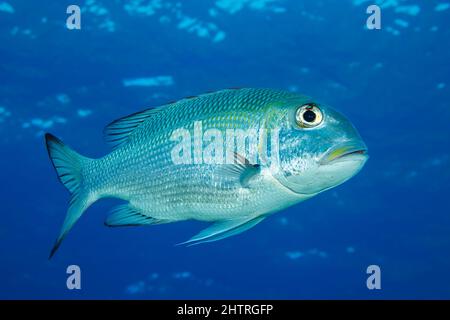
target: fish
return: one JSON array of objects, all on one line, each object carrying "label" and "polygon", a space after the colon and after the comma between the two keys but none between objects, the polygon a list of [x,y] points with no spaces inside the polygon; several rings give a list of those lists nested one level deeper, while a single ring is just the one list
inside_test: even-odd
[{"label": "fish", "polygon": [[320,193],[342,184],[360,171],[368,160],[368,149],[357,130],[346,117],[329,106],[310,97],[284,90],[257,88],[232,88],[188,98],[138,112],[114,121],[104,128],[105,139],[112,147],[111,153],[95,160],[81,155],[50,133],[45,133],[47,151],[59,179],[71,194],[69,206],[59,235],[50,253],[51,258],[76,222],[93,203],[104,198],[116,198],[125,202],[113,208],[105,221],[105,225],[111,227],[155,225],[190,220],[210,222],[208,227],[181,244],[192,245],[220,240],[246,231],[273,214],[311,198]]}]

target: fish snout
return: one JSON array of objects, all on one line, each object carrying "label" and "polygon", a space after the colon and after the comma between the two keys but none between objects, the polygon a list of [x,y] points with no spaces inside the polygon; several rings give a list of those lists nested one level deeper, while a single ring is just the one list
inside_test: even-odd
[{"label": "fish snout", "polygon": [[356,158],[367,159],[368,157],[368,151],[367,147],[363,141],[357,141],[355,142],[349,142],[343,143],[329,149],[323,156],[320,160],[320,165],[326,165],[336,161],[345,160],[356,160]]}]

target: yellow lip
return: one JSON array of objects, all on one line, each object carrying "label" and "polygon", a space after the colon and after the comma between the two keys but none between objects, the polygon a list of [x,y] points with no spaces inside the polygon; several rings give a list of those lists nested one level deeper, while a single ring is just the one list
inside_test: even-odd
[{"label": "yellow lip", "polygon": [[339,158],[342,158],[354,154],[367,155],[367,148],[364,144],[360,143],[356,143],[358,144],[352,144],[342,145],[332,149],[328,152],[325,155],[321,161],[322,165],[330,162]]}]

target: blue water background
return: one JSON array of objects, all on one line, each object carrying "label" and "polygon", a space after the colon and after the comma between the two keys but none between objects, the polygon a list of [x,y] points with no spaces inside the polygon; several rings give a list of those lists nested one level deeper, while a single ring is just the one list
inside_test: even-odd
[{"label": "blue water background", "polygon": [[[374,1],[382,7],[382,30],[365,29],[367,1],[264,0],[230,1],[134,1],[49,1],[9,0],[0,2],[0,147],[1,153],[0,298],[113,298],[136,299],[214,298],[349,298],[353,299],[450,298],[450,40],[450,10],[444,1]],[[223,241],[188,248],[173,245],[189,238],[207,224],[193,221],[173,224],[138,228],[105,228],[103,222],[109,210],[120,201],[106,200],[97,203],[79,220],[52,261],[47,259],[66,212],[69,195],[57,179],[45,150],[43,133],[50,131],[85,156],[98,157],[110,152],[102,137],[103,127],[116,118],[187,96],[229,87],[258,87],[279,88],[307,94],[334,107],[349,117],[360,132],[370,149],[370,160],[357,176],[340,186],[273,216],[249,231]],[[78,4],[83,9],[81,31],[65,29],[66,9],[69,4]],[[66,266],[78,264],[82,271],[82,290],[69,291],[66,287]],[[380,265],[382,274],[382,290],[368,290],[366,268],[373,264]],[[124,86],[124,79],[153,78],[152,86]]]}]

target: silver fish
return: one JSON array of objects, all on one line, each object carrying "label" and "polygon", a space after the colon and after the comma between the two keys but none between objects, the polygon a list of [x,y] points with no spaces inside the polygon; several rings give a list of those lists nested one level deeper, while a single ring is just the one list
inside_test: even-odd
[{"label": "silver fish", "polygon": [[[355,128],[343,115],[309,97],[279,90],[246,88],[242,89],[230,89],[188,98],[160,107],[150,109],[116,120],[105,128],[105,138],[112,146],[112,152],[99,159],[92,159],[81,156],[50,134],[45,134],[47,150],[60,180],[72,195],[69,208],[59,236],[51,252],[51,258],[71,228],[90,205],[102,198],[118,198],[127,202],[113,209],[105,222],[107,226],[127,226],[161,224],[191,219],[213,222],[210,226],[184,243],[195,244],[219,240],[242,232],[254,226],[270,215],[343,183],[360,171],[368,158],[366,146]],[[248,134],[238,143],[237,131]]]}]

